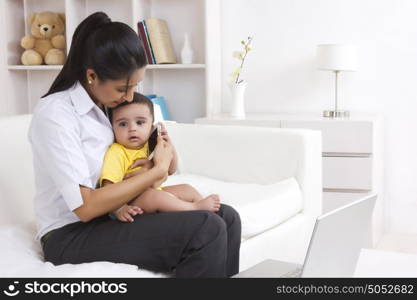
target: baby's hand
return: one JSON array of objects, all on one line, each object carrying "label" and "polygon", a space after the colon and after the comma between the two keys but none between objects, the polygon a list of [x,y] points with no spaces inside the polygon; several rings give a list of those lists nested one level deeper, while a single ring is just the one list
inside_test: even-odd
[{"label": "baby's hand", "polygon": [[124,205],[120,208],[114,213],[118,220],[124,222],[132,222],[134,221],[133,216],[143,214],[143,210],[140,207],[127,205]]}]

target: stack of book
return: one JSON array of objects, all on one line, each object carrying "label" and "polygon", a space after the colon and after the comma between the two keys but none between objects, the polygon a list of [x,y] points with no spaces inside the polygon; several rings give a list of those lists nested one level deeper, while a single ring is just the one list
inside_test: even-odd
[{"label": "stack of book", "polygon": [[154,118],[155,123],[162,121],[165,121],[170,120],[170,116],[168,110],[165,100],[166,99],[162,96],[158,96],[155,94],[151,94],[149,95],[145,95],[152,101],[154,108]]},{"label": "stack of book", "polygon": [[173,64],[177,63],[176,57],[173,49],[171,37],[169,32],[167,23],[164,20],[155,18],[148,18],[148,19],[138,22],[138,33],[141,40],[144,46],[147,58],[148,64]]}]

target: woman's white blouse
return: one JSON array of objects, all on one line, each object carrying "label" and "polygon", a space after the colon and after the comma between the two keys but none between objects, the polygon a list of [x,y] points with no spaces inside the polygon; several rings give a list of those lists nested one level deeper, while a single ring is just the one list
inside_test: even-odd
[{"label": "woman's white blouse", "polygon": [[34,202],[35,212],[37,217],[38,229],[37,240],[49,231],[80,220],[73,211],[83,204],[79,185],[94,189],[99,178],[105,152],[113,140],[113,134],[110,122],[101,109],[94,103],[80,83],[76,83],[73,87],[65,91],[52,94],[44,98],[40,99],[34,111],[33,117],[29,131],[29,140],[32,146],[34,166],[36,191]]}]

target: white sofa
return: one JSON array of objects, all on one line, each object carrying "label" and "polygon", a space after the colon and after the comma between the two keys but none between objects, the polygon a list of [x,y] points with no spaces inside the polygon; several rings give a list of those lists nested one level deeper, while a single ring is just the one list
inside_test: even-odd
[{"label": "white sofa", "polygon": [[[308,130],[181,124],[168,124],[167,126],[179,154],[179,171],[169,178],[166,185],[182,182],[192,184],[204,194],[218,193],[223,203],[230,204],[240,213],[242,221],[242,236],[240,269],[243,270],[267,258],[271,258],[301,263],[305,255],[315,219],[321,212],[322,203],[321,180],[321,137],[319,132]],[[66,265],[56,266],[44,262],[40,246],[34,239],[36,225],[32,201],[35,189],[30,145],[27,139],[27,132],[31,118],[30,114],[18,116],[0,118],[0,140],[2,144],[0,148],[0,237],[2,241],[0,249],[0,277],[106,277],[159,277],[164,275],[142,270],[133,265],[98,262],[75,265]]]}]

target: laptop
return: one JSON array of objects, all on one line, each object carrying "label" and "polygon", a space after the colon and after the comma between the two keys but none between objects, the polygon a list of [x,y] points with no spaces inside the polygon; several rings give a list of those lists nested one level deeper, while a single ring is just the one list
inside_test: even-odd
[{"label": "laptop", "polygon": [[357,261],[362,248],[369,248],[371,245],[371,226],[372,214],[377,195],[371,194],[353,202],[324,214],[317,218],[303,265],[268,259],[234,276],[234,278],[249,278],[266,277],[270,278],[285,277],[352,277],[354,273]]}]

